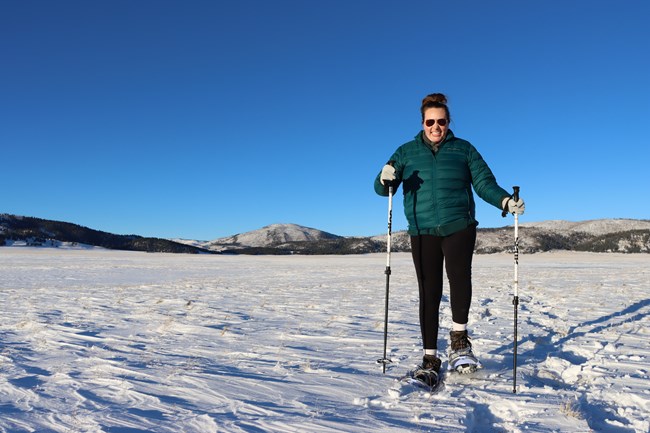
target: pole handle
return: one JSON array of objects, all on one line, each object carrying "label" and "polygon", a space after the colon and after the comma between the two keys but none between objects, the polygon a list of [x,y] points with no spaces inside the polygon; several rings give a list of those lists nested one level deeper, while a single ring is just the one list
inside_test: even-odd
[{"label": "pole handle", "polygon": [[[393,181],[386,182],[385,186],[388,187],[393,187],[393,193],[395,189],[395,187],[398,183],[397,184],[396,180],[391,180]],[[394,167],[395,161],[391,160],[390,160],[385,164],[393,167]]]},{"label": "pole handle", "polygon": [[[516,203],[519,199],[519,193],[520,187],[518,186],[513,186],[513,193],[511,196],[511,197]],[[502,217],[505,217],[508,213],[507,208],[507,204],[506,202],[506,207],[502,212]]]}]

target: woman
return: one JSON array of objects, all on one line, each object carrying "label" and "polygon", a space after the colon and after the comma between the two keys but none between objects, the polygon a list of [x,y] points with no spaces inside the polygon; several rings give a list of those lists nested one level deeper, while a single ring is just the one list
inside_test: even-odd
[{"label": "woman", "polygon": [[492,172],[479,153],[468,141],[456,137],[449,128],[450,116],[445,95],[437,93],[425,97],[421,104],[422,129],[413,140],[399,147],[376,178],[374,187],[378,195],[387,196],[389,184],[396,189],[402,184],[404,197],[404,209],[408,224],[408,232],[411,238],[412,254],[419,286],[419,317],[424,350],[423,362],[420,369],[434,373],[437,380],[441,364],[437,349],[440,304],[443,286],[443,263],[448,276],[453,323],[450,335],[449,368],[463,372],[475,370],[479,364],[471,349],[467,326],[472,293],[471,266],[476,237],[475,204],[472,189],[485,201],[510,213],[523,214],[524,200],[514,201],[508,192],[498,185]]}]

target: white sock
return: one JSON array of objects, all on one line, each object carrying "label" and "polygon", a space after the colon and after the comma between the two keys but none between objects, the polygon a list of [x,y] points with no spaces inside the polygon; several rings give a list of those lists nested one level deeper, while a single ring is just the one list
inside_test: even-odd
[{"label": "white sock", "polygon": [[459,324],[455,322],[452,322],[452,331],[466,331],[467,329],[467,323],[463,324]]},{"label": "white sock", "polygon": [[425,355],[432,355],[437,357],[437,349],[425,349],[424,352]]}]

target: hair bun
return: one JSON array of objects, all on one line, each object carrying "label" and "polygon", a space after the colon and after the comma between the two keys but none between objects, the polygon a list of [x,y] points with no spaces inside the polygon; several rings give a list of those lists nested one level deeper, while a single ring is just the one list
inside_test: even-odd
[{"label": "hair bun", "polygon": [[441,93],[435,93],[427,95],[422,102],[422,106],[424,106],[431,103],[434,103],[446,105],[447,103],[447,99],[445,95]]},{"label": "hair bun", "polygon": [[422,116],[422,120],[424,123],[425,115],[425,111],[430,108],[441,108],[445,110],[446,116],[448,121],[450,122],[451,118],[447,104],[447,99],[445,95],[441,93],[433,93],[428,95],[423,99],[422,104],[420,110]]}]

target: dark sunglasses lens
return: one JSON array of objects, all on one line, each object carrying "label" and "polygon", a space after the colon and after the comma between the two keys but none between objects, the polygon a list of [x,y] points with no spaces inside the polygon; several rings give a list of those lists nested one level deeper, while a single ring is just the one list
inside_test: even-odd
[{"label": "dark sunglasses lens", "polygon": [[[436,121],[436,119],[428,119],[425,121],[425,125],[428,127],[435,125]],[[438,119],[437,122],[440,126],[445,126],[447,123],[447,119],[443,119]]]}]

